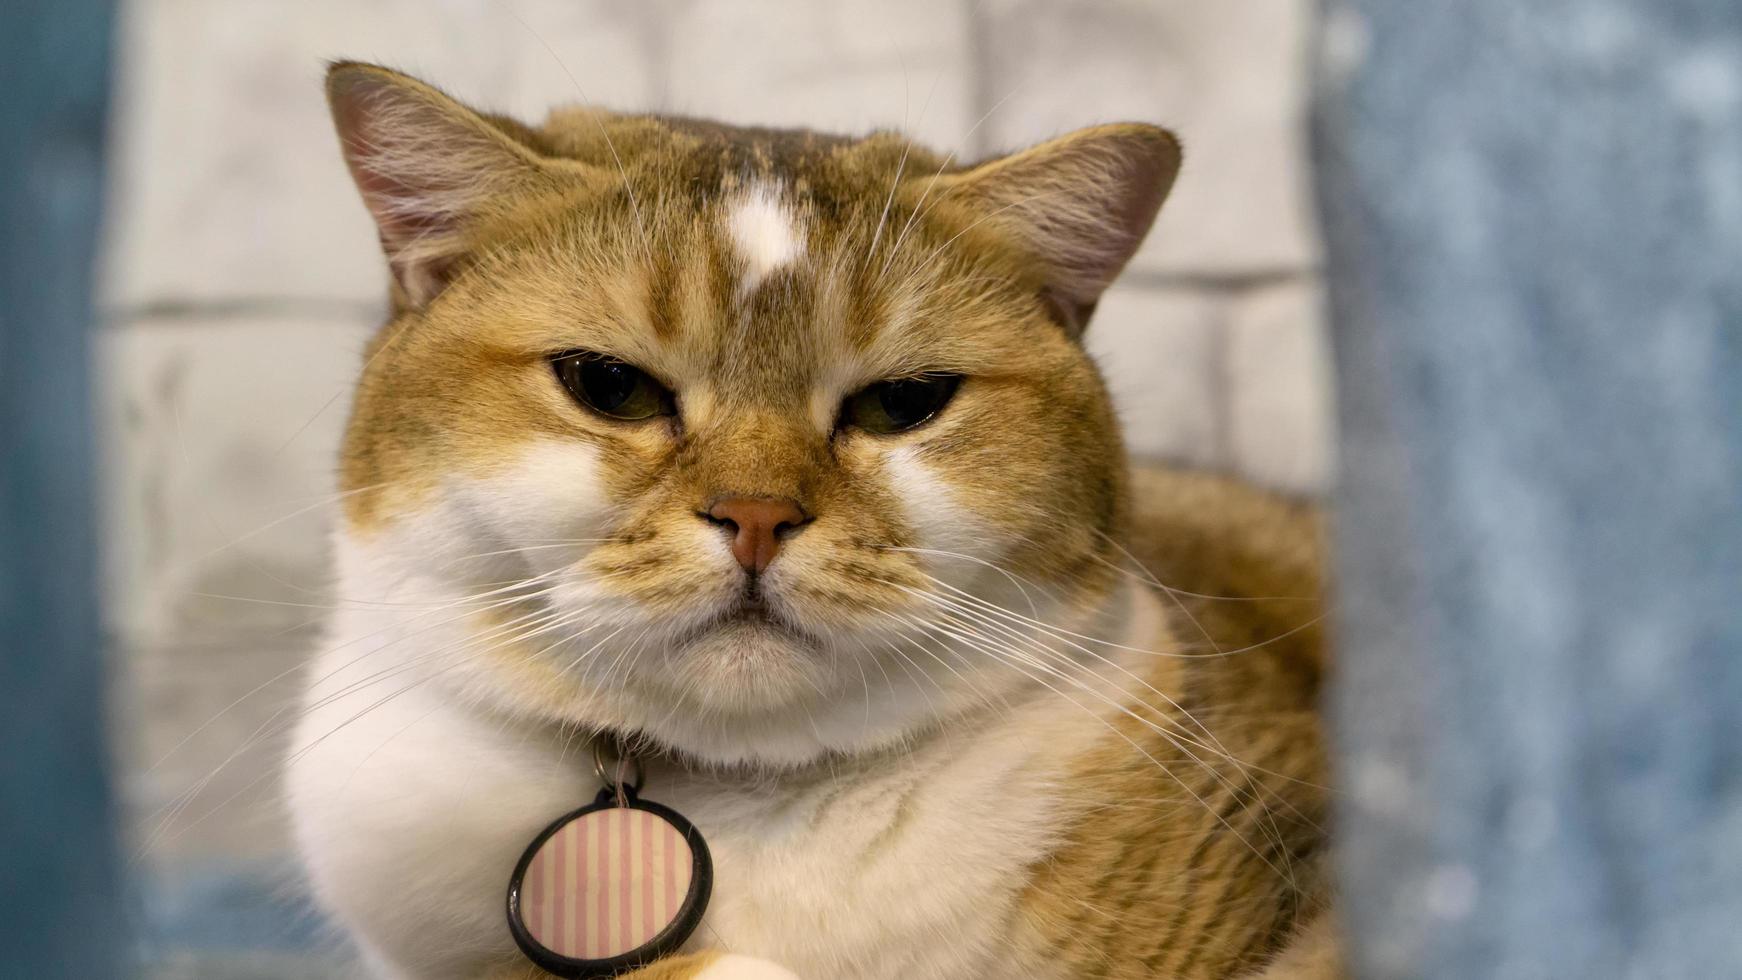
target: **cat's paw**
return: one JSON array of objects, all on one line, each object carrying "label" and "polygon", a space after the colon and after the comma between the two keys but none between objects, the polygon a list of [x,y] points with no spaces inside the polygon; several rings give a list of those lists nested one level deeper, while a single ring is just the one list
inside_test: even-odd
[{"label": "cat's paw", "polygon": [[694,975],[694,980],[800,980],[794,973],[772,962],[755,957],[736,954],[724,954],[711,961],[699,972]]}]

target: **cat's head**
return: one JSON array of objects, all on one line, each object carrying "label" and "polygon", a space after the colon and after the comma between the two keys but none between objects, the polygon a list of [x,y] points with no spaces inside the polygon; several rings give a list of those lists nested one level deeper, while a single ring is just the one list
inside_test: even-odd
[{"label": "cat's head", "polygon": [[973,704],[995,700],[1050,668],[1016,659],[1024,617],[1064,621],[1099,607],[1112,591],[1125,462],[1106,390],[1079,340],[1097,299],[1139,245],[1176,174],[1180,150],[1167,131],[1135,123],[1089,128],[1013,155],[966,167],[890,133],[857,139],[579,109],[558,111],[540,129],[472,111],[425,84],[378,67],[346,63],[332,68],[327,86],[346,160],[378,227],[393,274],[395,316],[371,344],[344,444],[342,547],[357,570],[415,581],[429,594],[468,599],[476,640],[444,654],[480,695],[530,713],[634,730],[704,759],[782,763],[897,739]]}]

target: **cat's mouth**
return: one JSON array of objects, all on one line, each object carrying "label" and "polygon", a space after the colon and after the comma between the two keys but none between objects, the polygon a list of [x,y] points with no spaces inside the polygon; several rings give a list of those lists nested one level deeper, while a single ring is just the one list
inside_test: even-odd
[{"label": "cat's mouth", "polygon": [[705,621],[686,630],[678,638],[678,646],[686,646],[708,637],[729,634],[744,636],[764,635],[807,646],[816,646],[819,641],[814,635],[786,619],[773,609],[760,589],[751,583],[733,602]]}]

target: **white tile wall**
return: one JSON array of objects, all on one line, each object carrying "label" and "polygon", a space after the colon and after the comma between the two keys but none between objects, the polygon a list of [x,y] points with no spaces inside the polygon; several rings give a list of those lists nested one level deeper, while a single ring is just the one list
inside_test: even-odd
[{"label": "white tile wall", "polygon": [[592,100],[601,104],[638,106],[654,96],[653,68],[643,56],[642,18],[633,4],[563,0],[301,0],[294,3],[251,0],[135,0],[125,5],[115,107],[117,160],[107,281],[108,304],[120,307],[273,298],[337,297],[373,301],[382,293],[381,269],[372,230],[339,158],[320,85],[327,59],[373,60],[420,74],[472,103],[537,115],[554,103]]},{"label": "white tile wall", "polygon": [[176,636],[214,641],[241,630],[291,626],[319,612],[301,604],[324,602],[326,533],[335,489],[334,452],[348,409],[348,397],[373,316],[363,309],[350,316],[164,316],[139,318],[101,331],[98,350],[105,443],[102,484],[109,488],[105,518],[106,590],[111,626],[131,642],[163,642]]},{"label": "white tile wall", "polygon": [[1163,124],[1180,134],[1186,151],[1181,178],[1135,268],[1148,272],[1209,275],[1303,269],[1316,263],[1317,247],[1306,193],[1304,145],[1305,39],[1310,0],[987,0],[981,11],[985,74],[980,80],[983,102],[996,108],[984,128],[990,148],[1009,149],[1094,122],[1133,120]]},{"label": "white tile wall", "polygon": [[1116,287],[1104,296],[1088,328],[1085,342],[1101,368],[1125,432],[1128,451],[1134,456],[1183,462],[1208,467],[1222,467],[1227,461],[1220,364],[1228,300],[1218,292],[1192,289],[1133,289]]},{"label": "white tile wall", "polygon": [[1232,468],[1268,485],[1299,492],[1322,490],[1327,482],[1332,419],[1329,354],[1324,329],[1322,290],[1316,281],[1304,277],[1250,290],[1231,300],[1226,327],[1226,380],[1228,389],[1238,395],[1227,399],[1230,461]]},{"label": "white tile wall", "polygon": [[946,151],[964,151],[972,119],[970,64],[963,54],[968,48],[968,7],[931,0],[884,0],[880,2],[793,3],[788,0],[710,0],[676,5],[666,41],[671,72],[661,108],[682,114],[714,117],[730,121],[861,133],[877,128],[897,128]]},{"label": "white tile wall", "polygon": [[1296,490],[1321,486],[1328,447],[1323,346],[1313,288],[1316,251],[1303,191],[1300,54],[1309,0],[816,0],[130,0],[124,6],[106,304],[115,321],[102,346],[108,404],[111,626],[128,636],[159,637],[236,622],[282,622],[287,608],[204,599],[192,594],[242,590],[273,601],[298,602],[300,583],[320,570],[323,509],[225,544],[325,494],[344,401],[357,347],[376,317],[384,280],[371,229],[339,162],[320,91],[323,58],[380,60],[425,75],[465,99],[535,117],[551,104],[574,101],[847,130],[903,125],[935,145],[979,154],[1115,117],[1154,120],[1177,128],[1187,145],[1187,166],[1148,246],[1097,315],[1088,344],[1106,368],[1134,453],[1235,468]]}]

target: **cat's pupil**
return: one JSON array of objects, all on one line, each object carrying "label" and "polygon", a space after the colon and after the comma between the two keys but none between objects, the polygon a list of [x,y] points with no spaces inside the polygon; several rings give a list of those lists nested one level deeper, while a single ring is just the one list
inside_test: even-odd
[{"label": "cat's pupil", "polygon": [[960,376],[945,374],[927,374],[914,377],[878,382],[848,397],[844,402],[841,419],[843,425],[876,434],[890,434],[905,431],[926,422],[940,411],[953,395],[960,381]]},{"label": "cat's pupil", "polygon": [[885,412],[897,427],[905,428],[924,420],[935,410],[941,386],[931,379],[912,379],[891,382],[882,387],[879,393],[879,399]]},{"label": "cat's pupil", "polygon": [[880,407],[887,420],[889,430],[897,431],[913,427],[927,420],[939,411],[952,395],[959,379],[954,376],[925,376],[884,382],[874,387]]},{"label": "cat's pupil", "polygon": [[622,362],[594,359],[582,362],[580,369],[582,386],[592,404],[600,410],[608,412],[622,407],[633,393],[640,380],[640,371]]}]

